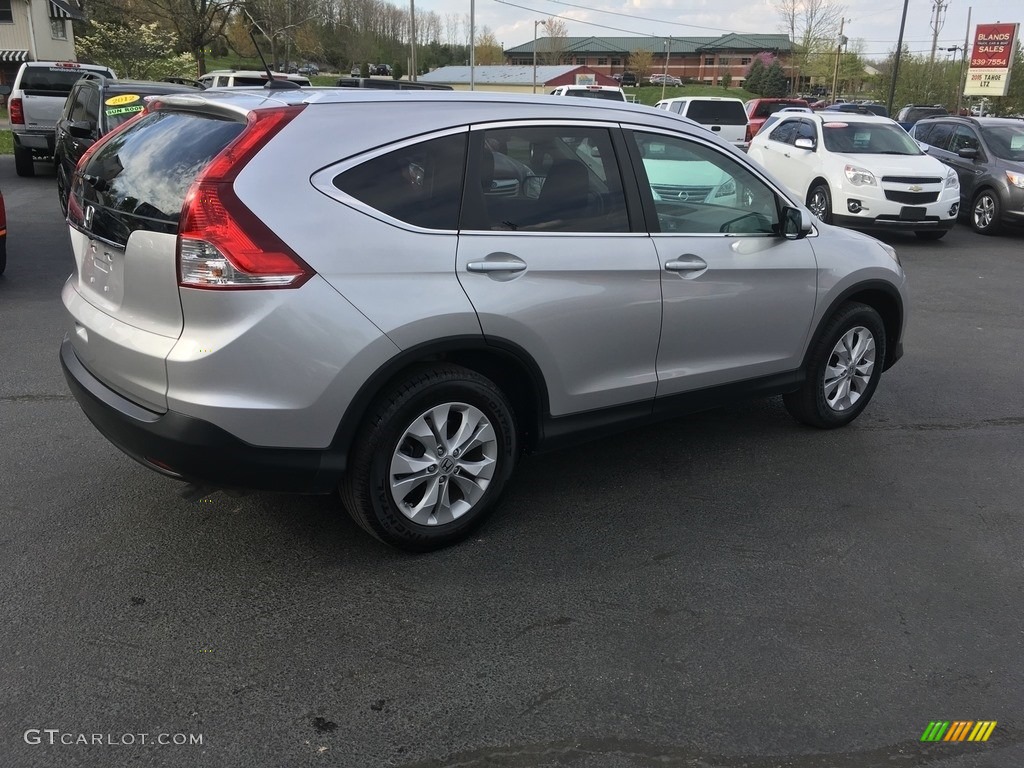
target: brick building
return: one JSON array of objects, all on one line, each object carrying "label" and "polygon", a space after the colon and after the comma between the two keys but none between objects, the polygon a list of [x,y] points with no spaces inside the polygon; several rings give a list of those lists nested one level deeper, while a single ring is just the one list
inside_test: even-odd
[{"label": "brick building", "polygon": [[[788,76],[792,76],[792,43],[786,34],[743,34],[729,33],[716,37],[593,37],[539,38],[536,42],[538,60],[545,64],[561,63],[587,67],[595,71],[609,75],[635,70],[630,61],[632,52],[645,51],[651,55],[650,74],[665,72],[667,55],[667,73],[685,80],[715,84],[728,72],[734,85],[741,85],[753,57],[762,52],[768,52],[777,56]],[[504,51],[506,64],[529,65],[533,64],[534,44],[533,40]]]}]

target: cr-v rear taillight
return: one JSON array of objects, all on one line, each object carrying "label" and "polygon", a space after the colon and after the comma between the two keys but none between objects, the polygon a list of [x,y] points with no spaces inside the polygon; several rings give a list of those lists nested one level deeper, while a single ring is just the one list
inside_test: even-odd
[{"label": "cr-v rear taillight", "polygon": [[303,105],[250,111],[246,129],[210,162],[193,183],[182,207],[178,236],[179,286],[212,289],[297,288],[314,274],[313,270],[243,204],[234,192],[233,183],[239,172],[269,140],[302,111]]}]

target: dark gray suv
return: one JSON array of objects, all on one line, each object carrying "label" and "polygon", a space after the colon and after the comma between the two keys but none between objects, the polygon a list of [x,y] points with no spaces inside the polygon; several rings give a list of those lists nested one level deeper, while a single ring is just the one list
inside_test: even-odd
[{"label": "dark gray suv", "polygon": [[1006,223],[1024,223],[1024,121],[1018,119],[945,116],[921,119],[909,132],[920,143],[926,146],[927,152],[956,170],[960,180],[961,212],[968,217],[973,230],[983,234],[997,234]]}]

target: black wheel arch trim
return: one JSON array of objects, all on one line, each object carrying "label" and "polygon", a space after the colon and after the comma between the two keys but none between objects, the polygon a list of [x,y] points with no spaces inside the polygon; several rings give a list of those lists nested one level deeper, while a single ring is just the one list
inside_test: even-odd
[{"label": "black wheel arch trim", "polygon": [[887,370],[899,360],[903,353],[902,342],[902,335],[905,313],[902,298],[895,287],[883,280],[868,280],[853,285],[845,289],[833,299],[824,312],[810,337],[801,366],[801,370],[806,370],[809,356],[829,320],[842,305],[858,294],[869,292],[879,292],[885,294],[895,305],[897,315],[890,323],[883,312],[879,311],[887,331],[886,352],[883,370]]},{"label": "black wheel arch trim", "polygon": [[[371,405],[381,392],[405,370],[415,365],[438,361],[459,363],[458,356],[480,354],[506,358],[528,377],[533,391],[529,395],[536,404],[534,418],[530,423],[524,424],[520,413],[516,414],[520,432],[526,432],[527,439],[523,441],[528,447],[540,440],[543,434],[543,425],[550,411],[546,382],[539,366],[530,354],[517,344],[506,339],[473,335],[462,335],[433,340],[404,349],[386,362],[361,386],[343,414],[331,444],[331,451],[346,456]],[[515,399],[512,393],[505,392],[506,396]]]}]

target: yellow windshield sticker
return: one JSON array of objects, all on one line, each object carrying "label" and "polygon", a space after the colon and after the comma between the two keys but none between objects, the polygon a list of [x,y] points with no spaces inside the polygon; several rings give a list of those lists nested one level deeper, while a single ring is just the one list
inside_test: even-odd
[{"label": "yellow windshield sticker", "polygon": [[115,96],[106,99],[105,104],[108,106],[118,106],[131,103],[140,99],[140,96],[135,94],[125,94],[121,95]]}]

